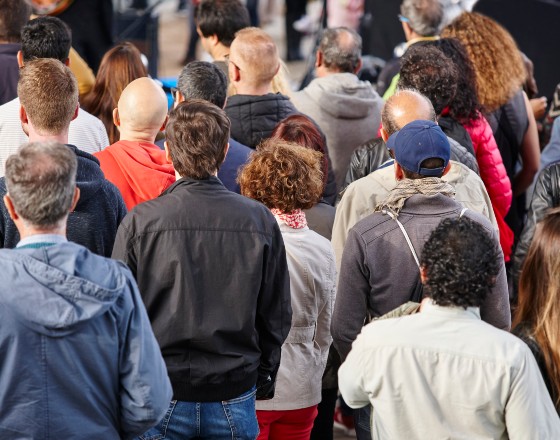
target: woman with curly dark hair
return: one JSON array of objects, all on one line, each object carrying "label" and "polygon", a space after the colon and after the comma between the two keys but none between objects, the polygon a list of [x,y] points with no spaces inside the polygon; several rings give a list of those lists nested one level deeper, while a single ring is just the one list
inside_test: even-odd
[{"label": "woman with curly dark hair", "polygon": [[514,238],[512,231],[505,222],[505,218],[509,211],[512,201],[512,188],[499,150],[489,123],[482,113],[482,107],[478,100],[474,69],[466,51],[460,41],[454,38],[442,38],[436,41],[427,43],[435,45],[442,52],[453,61],[459,72],[456,94],[442,113],[442,116],[447,116],[461,123],[470,136],[478,165],[481,178],[489,195],[500,230],[500,240],[506,261],[509,261]]},{"label": "woman with curly dark hair", "polygon": [[117,107],[120,96],[125,87],[131,82],[136,79],[147,76],[147,71],[141,60],[141,53],[131,42],[123,42],[118,44],[107,52],[103,57],[97,74],[95,83],[92,89],[84,98],[81,103],[82,107],[87,111],[100,119],[103,123],[107,131],[110,144],[116,143],[119,139],[119,132],[113,121],[113,110]]},{"label": "woman with curly dark hair", "polygon": [[292,314],[292,327],[282,347],[281,362],[277,377],[275,397],[271,400],[257,402],[257,415],[260,431],[259,440],[273,438],[308,439],[317,413],[317,406],[321,399],[321,381],[331,343],[330,324],[334,301],[336,273],[334,254],[330,242],[308,228],[303,210],[311,207],[319,200],[324,185],[320,153],[277,139],[268,139],[259,146],[239,175],[239,181],[242,194],[261,202],[271,210],[278,222],[285,243],[290,279]]},{"label": "woman with curly dark hair", "polygon": [[[531,183],[538,169],[540,152],[536,122],[528,99],[522,89],[526,77],[526,73],[521,54],[512,36],[495,21],[481,14],[464,12],[441,32],[443,37],[455,37],[463,44],[474,67],[479,102],[484,108],[502,157],[515,196],[522,195]],[[518,211],[524,204],[514,199],[506,220],[516,236],[520,234],[522,214]]]},{"label": "woman with curly dark hair", "polygon": [[554,208],[537,224],[535,234],[524,263],[520,278],[518,297],[518,306],[515,311],[512,325],[514,333],[527,343],[535,356],[552,399],[560,415],[560,258],[560,208]]}]

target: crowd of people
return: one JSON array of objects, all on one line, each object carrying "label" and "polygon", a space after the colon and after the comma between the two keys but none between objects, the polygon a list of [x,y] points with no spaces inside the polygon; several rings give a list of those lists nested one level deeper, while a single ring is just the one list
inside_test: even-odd
[{"label": "crowd of people", "polygon": [[[402,58],[387,61],[376,85],[361,79],[362,39],[354,29],[342,26],[324,29],[316,50],[314,79],[300,91],[290,91],[275,40],[260,28],[251,26],[251,15],[241,0],[201,0],[194,15],[197,34],[213,61],[192,61],[184,66],[171,93],[171,108],[161,84],[149,77],[137,47],[122,41],[102,56],[95,76],[73,47],[71,28],[55,16],[30,17],[30,6],[22,0],[0,0],[0,317],[0,439],[78,438],[332,440],[334,421],[354,430],[358,440],[451,438],[560,439],[560,153],[560,120],[555,120],[548,145],[540,145],[539,130],[543,101],[527,95],[533,81],[530,65],[507,30],[493,20],[476,12],[449,10],[448,2],[437,0],[402,0],[400,17],[407,44]],[[298,44],[289,32],[288,59],[300,58]]]}]

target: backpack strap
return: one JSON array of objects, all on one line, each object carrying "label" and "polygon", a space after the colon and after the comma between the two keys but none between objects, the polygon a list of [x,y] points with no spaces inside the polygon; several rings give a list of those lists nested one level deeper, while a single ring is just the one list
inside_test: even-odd
[{"label": "backpack strap", "polygon": [[468,208],[464,207],[464,209],[463,207],[460,213],[459,218],[463,217],[463,215],[464,215],[467,210],[468,212]]},{"label": "backpack strap", "polygon": [[404,227],[400,221],[398,219],[395,214],[388,210],[383,210],[383,212],[387,214],[394,220],[395,220],[403,234],[412,254],[417,265],[420,271],[420,263],[411,241]]}]

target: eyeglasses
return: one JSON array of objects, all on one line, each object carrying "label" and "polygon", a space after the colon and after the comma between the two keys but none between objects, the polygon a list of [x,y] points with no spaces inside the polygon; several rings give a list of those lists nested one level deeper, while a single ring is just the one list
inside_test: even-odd
[{"label": "eyeglasses", "polygon": [[408,18],[400,14],[398,14],[398,20],[401,22],[405,23],[409,23],[411,21]]},{"label": "eyeglasses", "polygon": [[226,54],[224,57],[228,64],[230,63],[236,68],[240,71],[243,69],[240,69],[239,65],[234,62],[230,59],[230,54]]}]

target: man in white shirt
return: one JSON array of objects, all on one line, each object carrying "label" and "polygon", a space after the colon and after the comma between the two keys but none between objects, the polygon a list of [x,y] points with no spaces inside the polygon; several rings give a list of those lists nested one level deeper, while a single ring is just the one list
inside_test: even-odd
[{"label": "man in white shirt", "polygon": [[372,404],[373,412],[371,431],[373,439],[483,438],[502,439],[560,439],[560,422],[531,351],[521,340],[480,320],[480,306],[490,291],[500,269],[499,250],[483,227],[466,217],[445,219],[433,232],[424,247],[420,263],[425,298],[419,314],[376,321],[366,326],[353,344],[352,349],[339,371],[339,388],[347,404],[355,409]]},{"label": "man in white shirt", "polygon": [[[21,50],[18,54],[18,63],[21,69],[27,61],[39,58],[55,58],[67,65],[69,64],[69,53],[71,45],[71,35],[67,25],[58,18],[45,16],[30,21],[22,30]],[[4,175],[5,160],[12,154],[16,152],[20,145],[28,142],[28,138],[22,129],[20,119],[20,102],[18,97],[0,107],[0,177]],[[81,150],[92,154],[105,148],[109,143],[106,131],[101,121],[84,110],[80,109],[77,118],[72,121],[70,125],[68,142]]]}]

